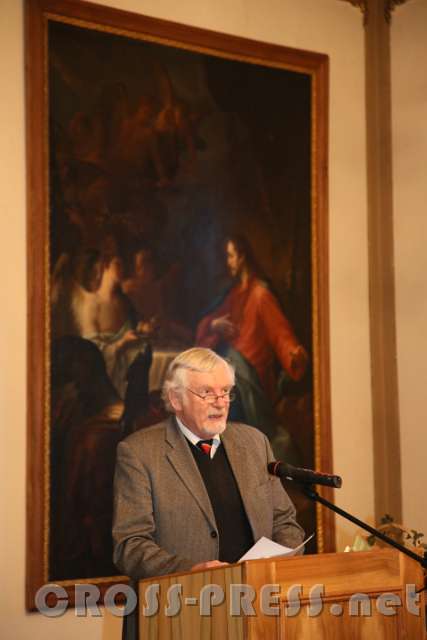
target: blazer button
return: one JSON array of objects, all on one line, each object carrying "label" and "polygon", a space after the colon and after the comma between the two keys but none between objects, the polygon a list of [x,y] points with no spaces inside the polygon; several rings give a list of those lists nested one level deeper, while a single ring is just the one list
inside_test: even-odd
[{"label": "blazer button", "polygon": [[214,530],[210,532],[212,533],[210,534],[212,538],[217,538],[218,535],[216,531]]}]

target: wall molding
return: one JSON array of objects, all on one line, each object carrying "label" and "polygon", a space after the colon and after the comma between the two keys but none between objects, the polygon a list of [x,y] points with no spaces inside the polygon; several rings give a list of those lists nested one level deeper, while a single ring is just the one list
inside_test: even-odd
[{"label": "wall molding", "polygon": [[367,163],[369,294],[371,369],[372,413],[374,457],[375,513],[377,523],[385,513],[391,514],[397,522],[402,520],[402,505],[399,400],[395,296],[392,147],[391,99],[390,22],[385,19],[383,0],[368,0],[369,20],[364,29],[365,42],[366,125]]},{"label": "wall molding", "polygon": [[351,4],[352,5],[360,9],[363,15],[363,22],[365,26],[367,22],[368,9],[367,4],[367,0],[340,0]]},{"label": "wall molding", "polygon": [[388,23],[392,22],[391,21],[391,15],[395,8],[399,5],[401,5],[407,2],[409,0],[385,0],[384,13],[385,18]]},{"label": "wall molding", "polygon": [[368,228],[369,294],[372,414],[374,457],[375,515],[377,523],[386,512],[400,522],[402,515],[402,498],[399,405],[395,294],[392,157],[390,31],[391,15],[395,8],[409,0],[344,0],[362,11],[363,17],[365,44],[366,127],[367,162]]},{"label": "wall molding", "polygon": [[[401,5],[409,1],[407,0],[376,0],[377,3],[382,3],[384,12],[384,18],[387,23],[391,23],[391,15],[397,6]],[[340,0],[347,2],[356,7],[360,9],[363,15],[363,23],[366,27],[368,21],[369,9],[368,5],[371,4],[369,0]]]}]

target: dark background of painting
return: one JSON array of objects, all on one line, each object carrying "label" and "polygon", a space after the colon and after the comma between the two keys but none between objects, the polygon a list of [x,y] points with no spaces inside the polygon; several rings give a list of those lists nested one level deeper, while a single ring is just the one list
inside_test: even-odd
[{"label": "dark background of painting", "polygon": [[[51,218],[50,254],[52,271],[63,253],[71,255],[88,246],[106,253],[113,238],[129,265],[132,251],[142,243],[151,247],[156,257],[160,276],[175,268],[176,277],[168,305],[168,313],[191,331],[229,283],[224,257],[223,239],[230,232],[241,232],[250,240],[256,256],[297,335],[311,357],[311,172],[311,88],[310,75],[231,60],[56,22],[49,22],[49,87]],[[310,370],[301,383],[287,386],[285,399],[277,409],[295,440],[304,465],[313,467],[312,379]],[[124,154],[118,130],[121,119],[134,117],[141,105],[145,110],[133,138],[135,153],[129,158]],[[315,527],[314,509],[294,496],[303,525],[309,534]],[[57,451],[52,450],[52,508],[58,503],[58,470]],[[85,576],[60,574],[51,556],[50,579]],[[55,516],[51,521],[51,541],[55,546]],[[98,571],[98,575],[111,575],[110,567]]]}]

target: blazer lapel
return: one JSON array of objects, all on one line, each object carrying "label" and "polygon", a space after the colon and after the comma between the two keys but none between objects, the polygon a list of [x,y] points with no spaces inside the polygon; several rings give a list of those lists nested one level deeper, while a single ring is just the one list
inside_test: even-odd
[{"label": "blazer lapel", "polygon": [[166,454],[169,461],[177,474],[195,500],[206,517],[211,526],[216,529],[216,523],[210,500],[198,468],[187,442],[184,436],[172,417],[167,425],[166,432],[166,442],[171,446]]},{"label": "blazer lapel", "polygon": [[253,454],[249,445],[243,441],[238,439],[233,428],[233,424],[229,423],[221,438],[223,444],[237,483],[246,513],[256,542],[263,534],[264,527],[259,515],[260,505],[257,500],[257,486],[251,473]]}]

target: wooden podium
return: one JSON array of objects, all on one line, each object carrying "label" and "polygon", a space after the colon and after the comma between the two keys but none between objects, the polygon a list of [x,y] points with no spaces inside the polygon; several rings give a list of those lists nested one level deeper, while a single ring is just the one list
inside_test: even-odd
[{"label": "wooden podium", "polygon": [[423,587],[423,571],[416,562],[396,551],[389,549],[365,552],[326,554],[251,561],[205,571],[172,575],[139,581],[139,636],[141,640],[396,640],[412,640],[425,639],[424,593],[408,603],[407,585],[416,585],[417,590]]}]

